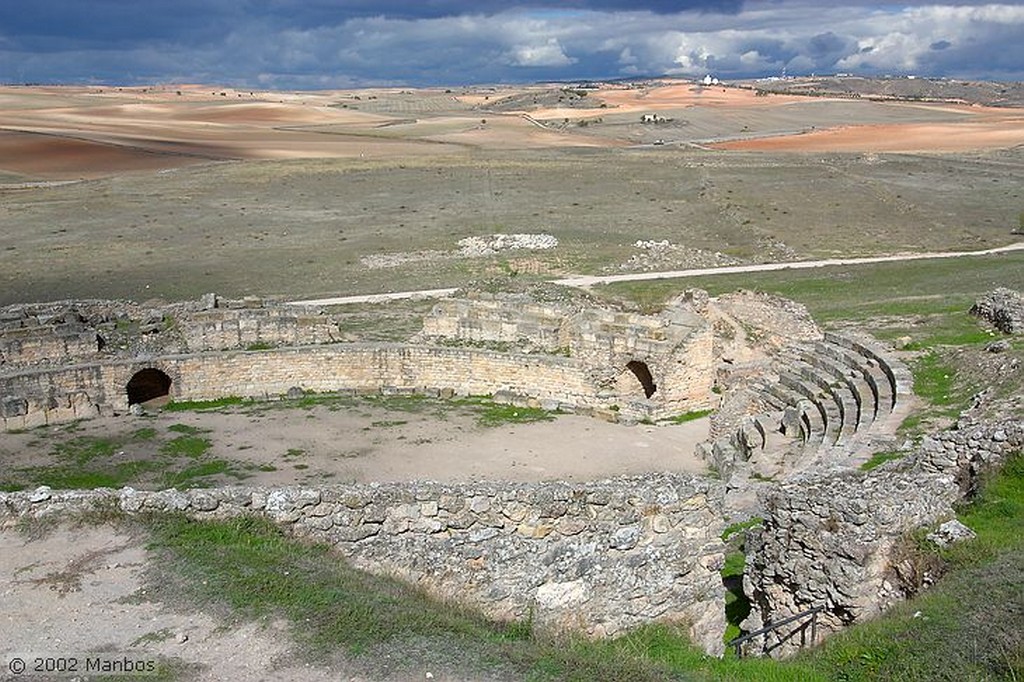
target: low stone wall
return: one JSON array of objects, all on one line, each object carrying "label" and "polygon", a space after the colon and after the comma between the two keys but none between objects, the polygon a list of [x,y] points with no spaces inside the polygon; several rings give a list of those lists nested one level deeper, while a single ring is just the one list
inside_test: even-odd
[{"label": "low stone wall", "polygon": [[245,487],[179,491],[146,492],[133,489],[57,492],[42,488],[32,492],[0,493],[0,527],[22,518],[74,513],[100,504],[115,505],[128,513],[178,511],[199,518],[222,518],[250,514],[263,515],[301,535],[327,542],[359,568],[412,582],[443,598],[455,598],[499,619],[530,619],[547,628],[579,631],[595,637],[614,635],[627,628],[658,620],[690,623],[691,637],[710,654],[721,654],[724,628],[724,592],[719,572],[724,558],[721,483],[689,476],[649,475],[578,484],[560,483],[381,484],[271,489]]},{"label": "low stone wall", "polygon": [[[926,438],[916,452],[868,472],[823,472],[793,480],[772,489],[764,498],[764,526],[748,533],[744,589],[754,607],[743,627],[747,632],[816,606],[826,607],[818,621],[819,632],[827,633],[869,618],[909,595],[894,576],[893,550],[908,532],[954,517],[953,505],[973,490],[981,473],[1002,464],[1008,455],[1024,450],[1024,421],[971,426]],[[785,654],[800,642],[785,640],[795,628],[784,628],[752,643],[760,653]]]}]

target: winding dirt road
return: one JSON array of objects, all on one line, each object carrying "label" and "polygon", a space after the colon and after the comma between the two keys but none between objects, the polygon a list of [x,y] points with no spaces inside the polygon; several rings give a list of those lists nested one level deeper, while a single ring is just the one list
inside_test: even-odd
[{"label": "winding dirt road", "polygon": [[[983,256],[1024,250],[1024,241],[1005,246],[976,251],[930,252],[902,254],[882,256],[768,263],[744,265],[600,276],[573,276],[549,281],[555,284],[582,288],[618,282],[658,280],[716,275],[752,273],[774,271],[811,269],[833,266],[851,266],[905,261]],[[457,288],[436,289],[334,297],[287,302],[289,305],[318,306],[379,302],[408,299],[442,298],[453,294]]]}]

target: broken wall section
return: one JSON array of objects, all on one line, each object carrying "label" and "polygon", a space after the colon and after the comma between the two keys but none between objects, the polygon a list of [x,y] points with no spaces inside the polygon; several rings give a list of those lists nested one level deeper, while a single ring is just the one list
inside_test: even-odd
[{"label": "broken wall section", "polygon": [[[982,473],[1001,466],[1008,456],[1024,450],[1024,422],[1014,421],[965,427],[926,438],[916,452],[866,473],[857,471],[808,474],[775,487],[763,497],[764,525],[748,533],[744,588],[753,608],[743,627],[748,632],[820,605],[826,610],[818,616],[818,633],[827,634],[877,615],[893,603],[909,596],[894,562],[894,550],[907,533],[954,517],[953,505],[974,490]],[[792,653],[800,641],[786,639],[795,628],[785,628],[753,642],[750,650],[778,656]]]}]

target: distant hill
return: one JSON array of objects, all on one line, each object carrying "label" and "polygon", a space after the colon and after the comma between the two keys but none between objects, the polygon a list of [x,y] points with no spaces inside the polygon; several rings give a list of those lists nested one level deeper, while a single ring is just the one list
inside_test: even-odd
[{"label": "distant hill", "polygon": [[737,85],[769,93],[804,94],[810,96],[841,96],[857,98],[956,102],[1003,107],[1024,107],[1024,82],[991,82],[909,77],[874,78],[855,76],[819,76],[778,79],[761,79],[736,82]]}]

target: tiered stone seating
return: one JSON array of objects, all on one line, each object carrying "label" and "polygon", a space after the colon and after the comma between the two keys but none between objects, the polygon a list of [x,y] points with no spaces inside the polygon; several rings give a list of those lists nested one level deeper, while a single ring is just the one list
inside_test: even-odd
[{"label": "tiered stone seating", "polygon": [[[762,433],[781,432],[800,439],[806,448],[818,452],[854,452],[868,434],[894,431],[897,425],[891,417],[897,405],[910,396],[911,378],[906,368],[871,341],[828,332],[820,341],[792,345],[779,355],[772,375],[766,376],[757,388],[771,411],[753,418],[753,422]],[[750,439],[746,439],[751,446],[765,447],[768,437]],[[790,432],[796,422],[798,433]]]}]

